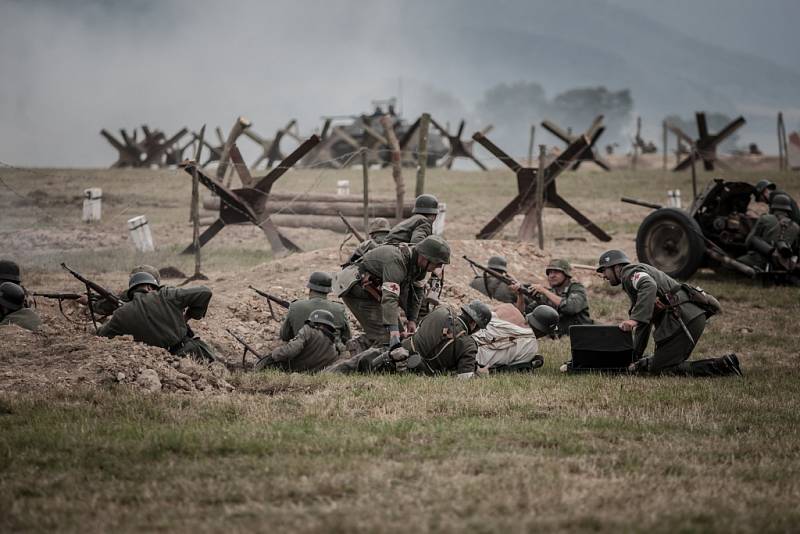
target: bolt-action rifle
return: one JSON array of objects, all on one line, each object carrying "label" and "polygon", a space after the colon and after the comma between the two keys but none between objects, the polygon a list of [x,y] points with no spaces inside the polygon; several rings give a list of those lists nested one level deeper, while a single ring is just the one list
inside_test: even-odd
[{"label": "bolt-action rifle", "polygon": [[98,284],[84,277],[84,276],[68,267],[65,263],[61,262],[61,267],[68,271],[73,276],[85,285],[89,309],[91,314],[93,325],[97,331],[97,324],[92,303],[94,299],[91,293],[93,291],[101,297],[113,303],[117,308],[125,304],[117,296]]},{"label": "bolt-action rifle", "polygon": [[472,266],[473,270],[477,269],[492,277],[497,279],[507,285],[518,284],[520,285],[520,292],[524,295],[530,298],[535,298],[539,293],[527,284],[521,284],[511,277],[503,273],[481,264],[465,256],[462,257]]},{"label": "bolt-action rifle", "polygon": [[266,299],[268,304],[270,313],[272,318],[278,320],[275,314],[272,306],[272,302],[273,302],[286,309],[288,309],[291,303],[287,300],[281,298],[271,294],[265,291],[259,290],[251,285],[248,287],[258,294]]},{"label": "bolt-action rifle", "polygon": [[245,358],[248,351],[250,352],[260,360],[263,359],[263,356],[249,345],[242,337],[238,335],[230,329],[226,327],[226,331],[237,341],[244,346],[244,351],[242,357],[242,367],[244,368],[246,364]]},{"label": "bolt-action rifle", "polygon": [[346,219],[339,210],[338,215],[345,225],[349,231],[359,242],[363,242],[364,239],[351,223]]}]

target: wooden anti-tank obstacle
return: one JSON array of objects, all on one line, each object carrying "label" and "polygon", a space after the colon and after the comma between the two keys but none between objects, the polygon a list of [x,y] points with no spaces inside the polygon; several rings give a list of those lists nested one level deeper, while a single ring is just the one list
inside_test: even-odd
[{"label": "wooden anti-tank obstacle", "polygon": [[724,169],[731,170],[717,156],[717,147],[724,139],[746,123],[745,119],[741,116],[731,122],[716,134],[709,134],[705,112],[695,112],[699,138],[694,140],[675,125],[667,124],[668,129],[674,133],[680,141],[685,141],[691,148],[689,154],[674,167],[672,171],[681,171],[691,167],[693,159],[702,159],[703,164],[706,171],[713,171],[715,163]]},{"label": "wooden anti-tank obstacle", "polygon": [[151,130],[144,124],[141,128],[144,135],[140,142],[137,138],[137,132],[135,128],[131,136],[125,129],[120,129],[121,141],[103,128],[100,133],[118,152],[118,159],[110,168],[119,168],[132,167],[137,168],[155,165],[163,167],[173,163],[186,147],[181,148],[176,144],[188,131],[185,127],[168,139],[165,134],[159,130]]},{"label": "wooden anti-tank obstacle", "polygon": [[[430,123],[446,137],[448,141],[449,149],[443,166],[449,170],[452,166],[456,158],[464,158],[472,160],[481,170],[487,170],[486,166],[473,155],[473,141],[464,141],[461,139],[465,126],[465,121],[461,120],[456,134],[452,134],[445,128],[441,126],[438,122],[431,118]],[[482,135],[488,134],[493,128],[493,125],[489,125],[479,132]]]},{"label": "wooden anti-tank obstacle", "polygon": [[[583,135],[587,138],[588,142],[587,150],[583,151],[577,158],[570,168],[573,170],[577,170],[583,161],[592,162],[599,166],[606,171],[610,171],[610,165],[598,155],[594,147],[600,136],[605,131],[605,126],[602,125],[603,115],[598,115],[588,129]],[[551,121],[545,119],[541,124],[545,129],[560,139],[568,145],[573,143],[581,136],[575,136],[570,133],[565,131]]]},{"label": "wooden anti-tank obstacle", "polygon": [[[574,164],[590,146],[590,140],[583,134],[568,144],[567,148],[542,170],[542,176],[538,176],[540,169],[522,166],[493,143],[481,133],[477,131],[472,138],[479,143],[513,171],[516,175],[518,192],[514,199],[492,218],[476,236],[479,239],[491,239],[518,214],[526,214],[526,219],[539,216],[534,212],[536,207],[537,183],[543,183],[543,206],[554,207],[562,210],[601,241],[610,241],[611,237],[557,193],[556,186],[556,179],[564,169]],[[531,236],[521,234],[520,238],[526,240]],[[524,222],[521,230],[530,227]]]}]

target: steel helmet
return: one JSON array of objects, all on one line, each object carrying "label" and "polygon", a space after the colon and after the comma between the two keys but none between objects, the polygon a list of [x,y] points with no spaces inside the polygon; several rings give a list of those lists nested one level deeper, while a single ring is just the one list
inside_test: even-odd
[{"label": "steel helmet", "polygon": [[332,292],[332,278],[328,273],[322,272],[313,272],[310,276],[306,287],[314,291],[326,294]]},{"label": "steel helmet", "polygon": [[762,194],[765,189],[776,190],[776,185],[769,181],[764,179],[759,181],[755,186],[756,195],[759,196]]},{"label": "steel helmet", "polygon": [[18,264],[10,260],[0,260],[0,281],[4,281],[13,282],[19,284],[21,280],[20,275],[20,269]]},{"label": "steel helmet", "polygon": [[615,266],[613,265],[627,264],[631,263],[626,254],[620,250],[613,249],[608,251],[607,251],[601,255],[598,261],[598,266],[596,270],[598,272],[602,272],[605,268]]},{"label": "steel helmet", "polygon": [[435,264],[449,264],[451,252],[448,243],[442,237],[435,235],[431,235],[419,242],[415,247],[417,253]]},{"label": "steel helmet", "polygon": [[411,213],[418,214],[438,214],[438,201],[435,196],[428,194],[423,194],[416,198],[414,207]]},{"label": "steel helmet", "polygon": [[370,222],[369,227],[369,235],[371,236],[378,233],[387,233],[391,230],[391,226],[388,220],[384,218],[375,218]]},{"label": "steel helmet", "polygon": [[535,329],[546,334],[551,334],[555,332],[558,326],[559,320],[558,312],[553,308],[547,305],[539,305],[530,313],[526,317],[528,324]]},{"label": "steel helmet", "polygon": [[461,310],[473,320],[478,325],[478,329],[485,329],[491,320],[492,314],[491,309],[485,304],[477,300],[473,300],[469,304],[461,306]]},{"label": "steel helmet", "polygon": [[131,298],[131,294],[136,287],[143,285],[151,285],[157,288],[159,287],[159,283],[153,275],[147,272],[141,271],[143,272],[137,272],[130,276],[129,281],[129,285],[127,293],[129,299]]},{"label": "steel helmet", "polygon": [[493,256],[489,258],[487,266],[492,269],[499,272],[507,273],[507,261],[505,257],[501,256]]},{"label": "steel helmet", "polygon": [[546,273],[553,270],[555,271],[559,271],[565,274],[566,276],[571,278],[571,265],[567,260],[563,259],[552,259],[547,266],[545,270]]},{"label": "steel helmet", "polygon": [[25,298],[25,292],[20,286],[12,282],[3,282],[0,286],[0,305],[12,311],[17,311],[23,307]]},{"label": "steel helmet", "polygon": [[770,212],[778,211],[782,211],[790,213],[793,211],[790,196],[783,194],[774,194],[770,200]]},{"label": "steel helmet", "polygon": [[130,273],[131,276],[137,273],[141,272],[145,272],[151,274],[156,281],[160,284],[160,274],[159,270],[154,267],[149,265],[143,264],[144,265],[139,265],[133,268]]},{"label": "steel helmet", "polygon": [[326,310],[319,309],[313,311],[309,316],[308,321],[313,324],[318,324],[325,325],[335,330],[334,317],[332,313]]}]

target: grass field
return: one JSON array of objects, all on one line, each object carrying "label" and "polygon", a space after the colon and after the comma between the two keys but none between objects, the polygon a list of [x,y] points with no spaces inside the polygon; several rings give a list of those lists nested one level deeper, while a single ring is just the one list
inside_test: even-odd
[{"label": "grass field", "polygon": [[[19,391],[0,394],[0,531],[145,531],[240,532],[507,531],[790,532],[800,525],[800,353],[798,289],[758,287],[737,278],[703,271],[694,280],[720,299],[725,311],[708,326],[694,357],[737,351],[742,360],[745,378],[695,379],[560,375],[557,367],[570,356],[568,341],[542,341],[545,367],[531,374],[459,382],[448,377],[380,376],[345,377],[234,373],[229,381],[238,389],[230,394],[143,394],[126,386]],[[63,258],[122,280],[129,265],[138,259],[121,239],[97,250],[69,204],[53,202],[97,181],[101,171],[36,171],[34,180],[23,171],[2,174],[5,181],[25,197],[37,189],[46,191],[52,204],[22,205],[18,197],[0,188],[2,235],[20,245],[13,251],[37,282],[50,285],[61,279],[54,261]],[[560,192],[614,233],[614,243],[632,252],[631,240],[643,210],[618,204],[619,195],[662,202],[666,188],[691,192],[688,176],[652,172],[579,173],[560,179]],[[190,260],[176,255],[186,235],[188,180],[166,173],[105,173],[112,216],[130,204],[147,211],[157,235],[167,236],[157,261],[190,270]],[[506,201],[514,186],[504,173],[433,172],[429,188],[448,202],[448,224],[454,238],[465,239]],[[207,250],[206,261],[212,277],[231,277],[269,259],[258,234],[239,227]],[[618,290],[598,285],[589,292],[594,317],[607,323],[624,318],[628,302]],[[560,235],[583,235],[568,219],[549,211],[545,219],[549,248]],[[604,244],[590,240],[572,245],[571,259],[593,263]],[[769,177],[793,194],[800,192],[798,175],[770,173]],[[319,179],[311,173],[296,173],[286,190],[305,190]],[[114,238],[114,227],[124,216],[93,230]],[[48,236],[56,223],[70,244]],[[739,177],[753,182],[764,174],[743,172]],[[158,187],[166,192],[160,201],[151,193]],[[377,185],[388,193],[388,174]],[[143,192],[128,196],[134,184]],[[83,231],[88,241],[74,240]]]}]

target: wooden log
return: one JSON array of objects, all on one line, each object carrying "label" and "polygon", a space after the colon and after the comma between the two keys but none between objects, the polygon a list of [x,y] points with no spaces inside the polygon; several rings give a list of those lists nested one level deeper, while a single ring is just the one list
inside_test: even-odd
[{"label": "wooden log", "polygon": [[[246,118],[240,115],[232,127],[223,148],[221,157],[217,167],[216,176],[217,180],[221,182],[224,180],[228,168],[230,155],[230,148],[236,141],[246,128],[250,127],[252,123]],[[225,183],[226,187],[230,186],[231,179],[229,178]],[[245,187],[250,187],[254,184],[241,184]]]},{"label": "wooden log", "polygon": [[[298,197],[294,194],[288,193],[270,193],[269,197],[269,201],[274,203],[289,202],[320,202],[324,203],[329,202],[339,205],[347,204],[360,205],[363,211],[364,200],[363,196],[326,194],[303,194]],[[395,207],[396,203],[395,199],[383,198],[372,199],[370,196],[369,202],[370,206],[376,205],[382,208]],[[205,197],[202,204],[205,209],[214,210],[219,210],[220,204],[220,198],[215,196],[213,197]]]},{"label": "wooden log", "polygon": [[[280,203],[268,201],[265,207],[264,213],[269,214],[279,213],[305,215],[314,215],[337,216],[340,211],[345,217],[352,217],[363,218],[363,206],[354,204],[343,204],[339,205],[332,203],[299,202],[289,203],[282,202]],[[393,218],[396,214],[396,206],[391,206],[370,204],[369,213],[371,218],[378,217]],[[413,205],[409,203],[403,205],[403,210],[400,217],[409,217],[412,213]]]}]

